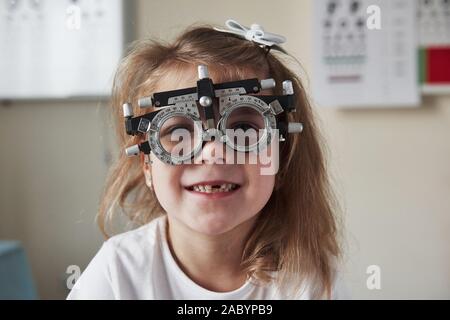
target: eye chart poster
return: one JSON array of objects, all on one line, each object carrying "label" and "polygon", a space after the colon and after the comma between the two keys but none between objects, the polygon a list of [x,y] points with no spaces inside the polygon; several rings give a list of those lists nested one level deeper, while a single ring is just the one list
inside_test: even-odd
[{"label": "eye chart poster", "polygon": [[36,99],[101,96],[109,95],[113,74],[122,55],[124,44],[122,0],[2,0],[0,4],[0,99]]},{"label": "eye chart poster", "polygon": [[324,107],[404,107],[417,106],[420,100],[418,78],[416,23],[416,1],[403,0],[314,0],[313,45],[314,55],[312,81],[313,96],[316,103]]}]

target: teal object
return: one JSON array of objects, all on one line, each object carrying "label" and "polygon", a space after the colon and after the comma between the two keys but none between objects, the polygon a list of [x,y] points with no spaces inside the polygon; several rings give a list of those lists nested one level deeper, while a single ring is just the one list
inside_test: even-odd
[{"label": "teal object", "polygon": [[19,241],[0,241],[0,300],[9,299],[7,300],[15,299],[26,300],[37,299],[37,296],[32,276],[25,252]]}]

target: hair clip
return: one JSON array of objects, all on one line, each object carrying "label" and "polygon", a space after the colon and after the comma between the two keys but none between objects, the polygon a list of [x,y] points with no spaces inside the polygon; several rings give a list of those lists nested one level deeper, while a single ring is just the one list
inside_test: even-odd
[{"label": "hair clip", "polygon": [[273,48],[282,52],[287,53],[284,49],[279,46],[279,45],[287,41],[284,36],[272,33],[266,32],[260,25],[256,24],[252,24],[250,28],[242,25],[236,21],[230,19],[225,22],[226,27],[227,26],[228,30],[217,28],[215,26],[214,30],[222,32],[234,34],[253,42],[257,43],[263,46],[268,48],[267,53],[273,46]]}]

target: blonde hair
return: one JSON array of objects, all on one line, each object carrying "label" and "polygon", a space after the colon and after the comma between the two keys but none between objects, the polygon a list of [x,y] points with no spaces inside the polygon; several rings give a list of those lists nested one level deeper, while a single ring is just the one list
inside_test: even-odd
[{"label": "blonde hair", "polygon": [[[275,188],[268,202],[258,217],[254,228],[247,238],[242,257],[242,268],[250,275],[263,283],[270,280],[272,272],[278,272],[277,281],[281,288],[295,288],[291,294],[295,294],[309,282],[314,298],[330,297],[335,274],[335,263],[340,254],[336,213],[338,206],[329,184],[321,136],[315,122],[313,111],[299,77],[286,67],[282,60],[283,53],[267,52],[256,44],[233,35],[217,31],[207,25],[190,27],[172,43],[150,40],[138,41],[132,44],[130,52],[122,61],[115,76],[112,94],[112,115],[119,140],[119,146],[121,150],[140,141],[141,137],[131,137],[125,134],[121,107],[124,102],[132,102],[135,116],[144,112],[136,107],[138,98],[151,93],[164,73],[175,66],[193,66],[202,64],[216,68],[221,71],[225,78],[232,80],[245,77],[245,70],[252,70],[270,75],[278,83],[273,94],[282,94],[281,82],[287,79],[292,80],[296,99],[296,112],[286,115],[291,121],[304,123],[304,131],[300,134],[289,135],[280,146],[280,167],[276,177]],[[145,224],[165,213],[154,194],[146,186],[140,158],[127,158],[122,151],[109,174],[97,217],[98,224],[106,238],[110,236],[110,226],[118,210],[137,226]]]}]

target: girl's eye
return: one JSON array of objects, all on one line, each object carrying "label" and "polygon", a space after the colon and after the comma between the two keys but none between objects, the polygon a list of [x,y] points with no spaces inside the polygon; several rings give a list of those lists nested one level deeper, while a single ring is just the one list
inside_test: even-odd
[{"label": "girl's eye", "polygon": [[193,132],[193,128],[191,126],[185,125],[174,125],[164,129],[163,135],[170,135],[177,131],[178,130],[180,130],[179,133],[188,132]]}]

